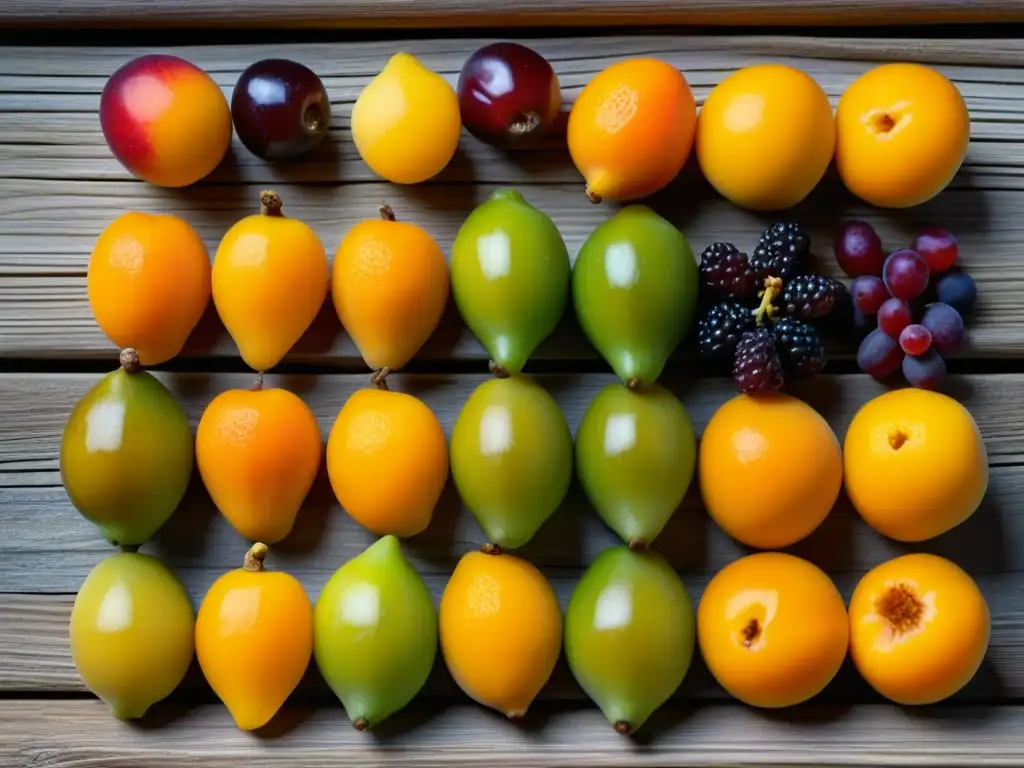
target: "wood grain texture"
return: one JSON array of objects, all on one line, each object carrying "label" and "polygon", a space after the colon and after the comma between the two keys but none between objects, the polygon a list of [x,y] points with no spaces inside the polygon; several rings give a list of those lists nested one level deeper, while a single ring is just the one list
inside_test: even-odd
[{"label": "wood grain texture", "polygon": [[[129,208],[178,213],[197,227],[212,253],[227,227],[254,208],[259,189],[272,183],[285,198],[286,213],[310,222],[332,255],[344,233],[386,199],[401,217],[427,226],[446,251],[468,212],[498,186],[515,185],[555,220],[573,256],[588,234],[616,208],[587,202],[561,137],[553,137],[536,149],[509,157],[464,134],[459,154],[437,180],[414,187],[391,185],[377,180],[356,154],[349,129],[351,106],[363,86],[395,50],[410,50],[454,83],[464,59],[487,39],[186,47],[168,49],[204,66],[228,94],[243,66],[265,55],[286,55],[302,60],[324,77],[337,117],[329,140],[303,160],[277,167],[261,162],[235,141],[231,155],[208,180],[185,190],[162,190],[132,179],[105,147],[96,114],[100,90],[114,68],[145,51],[137,48],[36,48],[0,49],[0,177],[7,193],[0,219],[0,357],[94,358],[113,354],[114,348],[95,325],[85,297],[84,276],[89,252],[99,232],[118,214]],[[807,224],[823,271],[838,275],[832,256],[831,233],[844,215],[870,218],[892,249],[906,244],[922,224],[939,221],[960,236],[964,259],[979,283],[982,298],[966,355],[992,358],[1024,353],[1024,272],[1017,257],[1024,203],[1024,77],[1018,40],[867,40],[834,38],[650,36],[540,39],[530,42],[556,66],[568,106],[593,74],[616,59],[641,55],[660,56],[684,70],[700,101],[730,70],[762,61],[783,61],[799,66],[818,79],[834,103],[850,81],[878,61],[897,59],[929,62],[957,81],[972,112],[973,139],[965,166],[949,189],[930,203],[905,212],[876,212],[852,199],[831,172],[806,202],[787,214]],[[698,253],[708,242],[726,239],[748,250],[775,216],[743,212],[714,194],[692,161],[674,184],[648,202],[685,232]],[[328,306],[288,359],[359,366],[358,353]],[[484,359],[480,346],[451,309],[418,360]],[[553,361],[596,357],[570,315],[535,356]],[[184,356],[236,356],[237,350],[212,312],[185,349]]]}]

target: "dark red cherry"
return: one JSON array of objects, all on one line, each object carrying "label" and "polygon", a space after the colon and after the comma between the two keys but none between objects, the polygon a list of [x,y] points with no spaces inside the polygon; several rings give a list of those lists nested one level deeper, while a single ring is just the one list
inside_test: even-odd
[{"label": "dark red cherry", "polygon": [[516,43],[502,42],[488,45],[473,53],[463,67],[458,80],[458,92],[462,122],[469,132],[481,140],[499,147],[509,149],[526,146],[549,131],[557,118],[561,107],[561,94],[557,77],[549,62],[534,50]]},{"label": "dark red cherry", "polygon": [[235,129],[241,141],[252,153],[265,160],[280,160],[294,157],[311,149],[323,140],[328,131],[330,119],[330,105],[328,96],[320,79],[306,66],[287,59],[265,59],[252,64],[241,75],[233,91],[231,109]]}]

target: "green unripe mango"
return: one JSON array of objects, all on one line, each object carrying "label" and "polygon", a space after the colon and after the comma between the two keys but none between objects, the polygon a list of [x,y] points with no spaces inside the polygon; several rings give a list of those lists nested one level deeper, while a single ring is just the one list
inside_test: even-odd
[{"label": "green unripe mango", "polygon": [[655,384],[631,390],[617,383],[605,387],[591,402],[582,418],[575,440],[576,471],[586,495],[602,520],[629,545],[648,545],[657,537],[682,501],[692,481],[696,463],[697,445],[691,421],[681,402],[667,390]]},{"label": "green unripe mango", "polygon": [[587,338],[623,381],[630,385],[654,383],[660,375],[669,357],[690,330],[696,308],[699,274],[692,250],[685,236],[670,223],[643,205],[629,205],[594,230],[579,250],[572,274],[572,294],[576,315]]},{"label": "green unripe mango", "polygon": [[648,719],[680,686],[691,664],[695,641],[693,606],[684,585],[670,565],[654,550],[633,551],[624,545],[603,551],[583,575],[573,591],[565,616],[565,650],[568,663],[578,683],[620,733],[635,733]]},{"label": "green unripe mango", "polygon": [[564,500],[571,482],[573,459],[573,441],[566,418],[550,394],[528,376],[516,375],[506,378],[494,378],[480,385],[468,398],[453,427],[450,446],[451,473],[458,493],[483,529],[489,541],[506,549],[514,549],[527,543]]},{"label": "green unripe mango", "polygon": [[388,534],[338,569],[324,587],[314,609],[314,658],[325,680],[342,703],[353,725],[360,730],[374,727],[407,705],[423,687],[434,663],[438,644],[437,612],[426,585],[402,553],[399,539]]},{"label": "green unripe mango", "polygon": [[531,205],[515,189],[499,189],[472,211],[457,233],[451,252],[451,283],[454,300],[463,319],[494,361],[510,373],[518,373],[537,347],[556,327],[569,301],[570,260],[562,237],[549,217]]},{"label": "green unripe mango", "polygon": [[173,396],[161,382],[140,368],[135,350],[125,350],[121,356],[121,367],[105,376],[86,393],[73,409],[63,430],[59,461],[62,480],[70,501],[79,512],[98,527],[110,542],[120,545],[141,545],[151,538],[176,509],[185,493],[193,468],[194,442],[187,417]]}]

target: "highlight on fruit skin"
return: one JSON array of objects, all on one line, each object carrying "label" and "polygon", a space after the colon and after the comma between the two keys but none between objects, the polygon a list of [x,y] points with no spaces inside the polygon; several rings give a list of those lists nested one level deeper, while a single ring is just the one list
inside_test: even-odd
[{"label": "highlight on fruit skin", "polygon": [[585,179],[587,198],[596,203],[602,200],[629,201],[649,196],[666,186],[682,169],[691,151],[697,119],[696,103],[686,78],[670,64],[654,58],[634,58],[612,64],[592,78],[583,89],[573,105],[568,118],[567,143],[573,162]]}]

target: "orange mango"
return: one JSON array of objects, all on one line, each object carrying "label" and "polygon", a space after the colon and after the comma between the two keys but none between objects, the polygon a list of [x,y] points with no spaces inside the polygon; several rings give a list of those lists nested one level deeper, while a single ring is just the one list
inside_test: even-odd
[{"label": "orange mango", "polygon": [[208,251],[196,231],[184,220],[175,216],[128,212],[111,222],[96,241],[88,263],[87,290],[90,307],[100,328],[118,347],[135,349],[143,366],[155,365],[168,361],[179,353],[204,312],[211,296],[211,271]]},{"label": "orange mango", "polygon": [[439,323],[449,295],[449,269],[443,253],[434,238],[424,229],[412,223],[396,221],[393,211],[387,206],[381,206],[381,219],[358,222],[346,235],[338,247],[332,268],[332,298],[338,317],[368,365],[375,370],[401,368],[417,353]]},{"label": "orange mango", "polygon": [[213,690],[226,706],[238,727],[247,731],[257,729],[268,723],[299,683],[312,657],[313,645],[313,607],[303,585],[288,573],[264,571],[263,566],[267,545],[258,542],[247,552],[243,567],[224,574],[210,587],[200,607],[196,622],[196,653],[202,672]]},{"label": "orange mango", "polygon": [[217,311],[247,365],[262,372],[278,364],[308,328],[326,299],[329,285],[330,272],[324,247],[315,232],[303,221],[282,216],[282,199],[273,191],[263,191],[260,196],[261,212],[244,218],[231,227],[222,239],[214,259],[212,274],[212,294]]},{"label": "orange mango", "polygon": [[316,419],[306,404],[294,394],[279,388],[263,388],[262,374],[252,389],[232,389],[219,394],[208,405],[200,421],[196,436],[196,461],[205,486],[217,507],[237,531],[248,539],[275,543],[286,537],[292,528],[298,512],[316,477],[322,453],[322,439]]}]

